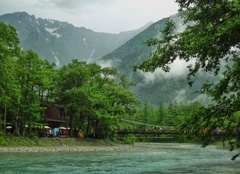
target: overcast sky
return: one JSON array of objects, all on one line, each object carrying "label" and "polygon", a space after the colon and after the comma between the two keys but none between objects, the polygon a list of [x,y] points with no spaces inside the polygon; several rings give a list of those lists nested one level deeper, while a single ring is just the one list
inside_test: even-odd
[{"label": "overcast sky", "polygon": [[178,7],[174,0],[0,0],[0,15],[7,13],[20,12],[25,11],[31,15],[35,15],[36,18],[53,19],[61,21],[70,23],[78,27],[85,27],[92,30],[99,32],[118,33],[122,31],[126,31],[136,29],[141,27],[149,22],[155,22],[163,18],[177,13]]}]

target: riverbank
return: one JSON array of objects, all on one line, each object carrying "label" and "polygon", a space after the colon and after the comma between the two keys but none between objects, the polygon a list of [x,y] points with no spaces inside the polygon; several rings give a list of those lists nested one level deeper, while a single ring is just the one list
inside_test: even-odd
[{"label": "riverbank", "polygon": [[[103,140],[94,140],[94,143],[93,143],[86,145],[82,144],[76,145],[68,145],[48,146],[13,146],[1,147],[0,145],[0,152],[79,152],[98,151],[121,151],[140,150],[147,149],[162,146],[181,146],[186,145],[188,144],[168,143],[136,143],[132,145],[124,144],[102,143],[105,141]],[[88,141],[90,140],[85,140]]]},{"label": "riverbank", "polygon": [[[0,137],[0,152],[52,152],[85,151],[116,151],[139,150],[143,150],[156,147],[157,149],[160,146],[187,146],[191,145],[201,147],[201,144],[185,143],[164,143],[144,142],[134,143],[134,145],[126,144],[119,144],[122,142],[115,143],[107,139],[73,138],[56,138],[44,137],[40,138],[28,137],[15,137]],[[229,146],[227,145],[224,147],[219,145],[211,145],[206,148],[214,148],[229,149]]]},{"label": "riverbank", "polygon": [[124,145],[98,146],[67,146],[63,145],[65,146],[51,146],[47,147],[33,146],[29,147],[25,146],[5,147],[0,147],[0,152],[78,152],[97,151],[122,151],[131,150],[135,149],[133,145]]},{"label": "riverbank", "polygon": [[[144,150],[162,147],[179,146],[193,146],[201,148],[201,146],[200,145],[184,143],[136,143],[132,145],[124,144],[122,144],[104,143],[107,140],[93,140],[96,142],[86,145],[87,144],[72,145],[68,145],[48,146],[4,146],[6,147],[0,146],[0,153],[17,152],[80,152],[101,151],[123,151],[140,150]],[[222,149],[226,149],[226,146],[225,148],[218,146],[211,145],[206,147],[207,148]],[[88,141],[90,140],[85,140]]]},{"label": "riverbank", "polygon": [[1,139],[5,141],[0,141],[0,152],[52,152],[83,151],[119,151],[130,150],[134,148],[133,145],[122,144],[118,144],[111,141],[107,139],[96,139],[74,138],[52,138],[46,137],[42,138],[38,138],[16,137],[8,137],[8,138]]}]

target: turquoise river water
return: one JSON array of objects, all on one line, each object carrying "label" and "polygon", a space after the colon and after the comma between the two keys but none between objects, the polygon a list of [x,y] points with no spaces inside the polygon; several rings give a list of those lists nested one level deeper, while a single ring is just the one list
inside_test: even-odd
[{"label": "turquoise river water", "polygon": [[154,143],[147,143],[141,148],[136,150],[124,151],[94,152],[44,152],[8,153],[0,153],[0,174],[51,174],[97,174],[173,174],[171,173],[182,174],[236,174],[240,174],[240,157],[233,161],[230,159],[236,152],[231,152],[227,150],[218,149],[212,147],[204,148],[194,145],[166,145]]}]

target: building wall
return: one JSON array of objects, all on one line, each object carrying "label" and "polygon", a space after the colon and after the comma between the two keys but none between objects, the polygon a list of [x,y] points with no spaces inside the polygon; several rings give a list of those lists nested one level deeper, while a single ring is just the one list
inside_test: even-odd
[{"label": "building wall", "polygon": [[49,106],[46,110],[46,112],[45,113],[47,118],[61,120],[61,116],[59,108],[55,106]]}]

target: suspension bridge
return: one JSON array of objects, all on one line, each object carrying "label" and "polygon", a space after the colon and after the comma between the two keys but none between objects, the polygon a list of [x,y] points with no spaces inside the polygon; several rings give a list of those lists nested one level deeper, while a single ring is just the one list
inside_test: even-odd
[{"label": "suspension bridge", "polygon": [[[174,126],[163,126],[150,124],[142,123],[134,121],[123,119],[122,120],[123,122],[132,123],[130,124],[141,126],[141,128],[135,128],[131,130],[122,128],[118,129],[118,134],[124,135],[131,134],[157,134],[155,135],[168,134],[172,135],[174,134],[178,134],[182,133],[181,131],[177,130],[176,131]],[[150,127],[150,129],[147,129],[147,127]]]},{"label": "suspension bridge", "polygon": [[[137,125],[143,126],[143,128],[138,128],[130,129],[132,130],[121,128],[123,129],[118,129],[117,133],[120,135],[134,134],[145,135],[143,134],[154,135],[174,135],[187,134],[191,132],[187,130],[179,130],[175,128],[177,127],[171,126],[165,126],[155,125],[143,123],[138,122],[124,119],[121,120],[132,124]],[[229,135],[240,136],[240,133],[238,132],[230,131],[232,132],[220,131],[213,131],[215,130],[211,131],[211,134],[215,136],[220,136]],[[199,133],[202,133],[203,130],[199,130]],[[152,128],[148,129],[146,128],[147,126]]]}]

